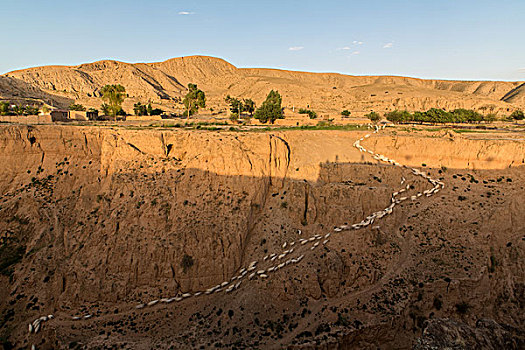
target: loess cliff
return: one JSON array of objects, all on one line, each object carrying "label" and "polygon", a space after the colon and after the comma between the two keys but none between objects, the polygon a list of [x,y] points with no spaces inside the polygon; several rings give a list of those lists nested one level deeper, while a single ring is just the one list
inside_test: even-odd
[{"label": "loess cliff", "polygon": [[[426,172],[446,185],[438,195],[401,203],[391,215],[362,230],[342,231],[314,250],[306,249],[304,259],[277,272],[267,279],[244,280],[239,288],[228,294],[213,294],[138,310],[135,305],[169,296],[196,292],[230,280],[240,268],[281,249],[285,243],[332,230],[334,226],[354,223],[390,204],[392,192],[409,184],[409,194],[427,189],[428,184],[405,168],[383,165],[351,146],[368,131],[309,131],[241,132],[156,129],[134,130],[116,127],[44,126],[0,126],[0,245],[2,259],[0,281],[0,339],[18,348],[36,344],[38,349],[67,348],[212,348],[409,348],[433,344],[429,332],[451,329],[448,319],[469,339],[484,336],[484,330],[469,331],[481,319],[492,319],[482,324],[497,328],[509,349],[524,346],[525,258],[525,142],[517,140],[476,139],[445,132],[406,133],[390,128],[361,142],[368,148]],[[47,313],[55,315],[37,334],[28,334],[27,323]],[[94,318],[75,322],[71,317],[89,314]],[[170,62],[145,66],[157,70]],[[235,71],[234,66],[220,66],[221,71]],[[173,92],[181,87],[173,80]]]}]

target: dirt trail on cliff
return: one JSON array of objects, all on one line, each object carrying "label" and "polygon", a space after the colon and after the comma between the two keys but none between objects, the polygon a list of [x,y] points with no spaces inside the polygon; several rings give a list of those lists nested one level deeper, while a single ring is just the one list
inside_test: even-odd
[{"label": "dirt trail on cliff", "polygon": [[[458,136],[445,139],[434,134],[408,135],[392,129],[363,141],[364,147],[404,164],[415,166],[448,185],[438,195],[400,202],[392,214],[364,229],[331,236],[326,244],[304,246],[310,255],[265,279],[243,280],[242,289],[133,311],[134,305],[168,296],[205,290],[239,274],[239,269],[274,252],[290,249],[282,245],[325,234],[337,225],[349,225],[391,204],[391,194],[409,183],[408,197],[427,190],[429,182],[405,168],[382,164],[353,146],[354,142],[370,131],[282,131],[270,133],[254,133],[78,127],[6,127],[1,128],[0,144],[1,180],[0,220],[3,249],[24,250],[19,263],[12,266],[1,290],[2,331],[19,347],[35,341],[39,348],[123,346],[129,348],[187,348],[223,346],[279,348],[286,345],[362,347],[373,346],[409,348],[429,317],[456,317],[471,323],[483,316],[519,328],[523,323],[522,306],[524,289],[523,248],[525,231],[523,173],[524,142],[471,140]],[[30,340],[27,335],[27,321],[45,314],[94,316],[83,322],[53,320],[45,323],[41,331]]]}]

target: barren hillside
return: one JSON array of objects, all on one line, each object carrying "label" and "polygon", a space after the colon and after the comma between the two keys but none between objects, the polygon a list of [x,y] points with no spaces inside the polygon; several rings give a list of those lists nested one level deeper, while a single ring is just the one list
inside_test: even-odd
[{"label": "barren hillside", "polygon": [[[119,83],[125,86],[130,96],[124,107],[130,110],[135,101],[152,101],[168,110],[180,108],[178,102],[185,93],[188,82],[197,83],[208,95],[208,106],[215,109],[224,107],[223,99],[227,95],[254,98],[259,104],[271,89],[277,89],[283,96],[283,102],[286,107],[310,107],[322,113],[338,113],[343,109],[349,109],[358,115],[373,110],[382,112],[395,109],[424,110],[434,107],[450,109],[459,108],[476,109],[486,113],[493,112],[505,114],[517,108],[525,107],[523,83],[517,82],[448,81],[382,76],[352,76],[328,73],[307,73],[272,69],[238,68],[221,59],[202,56],[191,56],[171,59],[163,62],[132,64],[108,60],[74,66],[46,66],[10,72],[4,76],[28,84],[26,95],[35,95],[32,91],[37,88],[50,95],[66,97],[96,108],[100,105],[99,92],[102,85]],[[6,98],[13,94],[12,86],[3,84],[0,88],[0,97]],[[64,106],[66,101],[57,99],[56,104]]]},{"label": "barren hillside", "polygon": [[[406,348],[431,349],[433,335],[442,333],[462,344],[485,344],[484,348],[518,349],[524,345],[525,262],[525,172],[525,146],[522,135],[514,140],[473,139],[456,134],[441,132],[404,133],[402,128],[385,130],[364,139],[371,131],[306,131],[244,132],[106,128],[62,126],[4,126],[0,130],[0,224],[2,259],[0,282],[0,338],[19,348],[36,344],[37,349],[68,348],[190,349],[199,348]],[[416,196],[429,190],[429,182],[408,168],[376,161],[371,155],[352,146],[360,137],[362,146],[420,170],[445,186],[438,194]],[[361,229],[348,229],[350,225],[385,207],[400,196],[406,196],[390,214]],[[38,333],[28,333],[28,323],[49,313],[55,317],[42,323]],[[233,290],[207,294],[202,292],[224,283],[238,286]],[[258,261],[253,279],[244,270],[254,262]],[[286,258],[271,254],[287,251]]]}]

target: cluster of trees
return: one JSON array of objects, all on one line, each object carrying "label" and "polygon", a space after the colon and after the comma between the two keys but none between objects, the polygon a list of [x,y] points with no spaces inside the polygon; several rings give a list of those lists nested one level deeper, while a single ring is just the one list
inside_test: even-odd
[{"label": "cluster of trees", "polygon": [[234,98],[229,95],[225,98],[225,102],[229,104],[231,113],[231,119],[235,120],[242,116],[243,112],[245,112],[252,116],[255,110],[256,106],[255,102],[251,99],[242,99]]},{"label": "cluster of trees", "polygon": [[30,105],[22,106],[18,105],[7,102],[0,102],[0,115],[38,115],[39,113],[39,108],[34,106],[28,106]]},{"label": "cluster of trees", "polygon": [[260,122],[265,123],[269,122],[273,124],[277,119],[284,119],[284,114],[282,106],[282,100],[281,96],[277,91],[271,90],[266,99],[259,108],[255,111],[254,118],[258,119]]},{"label": "cluster of trees", "polygon": [[317,117],[317,113],[315,111],[307,109],[302,108],[297,112],[300,114],[306,114],[308,115],[310,119],[316,119]]},{"label": "cluster of trees", "polygon": [[134,114],[137,116],[143,116],[150,115],[148,116],[160,115],[164,112],[162,109],[158,108],[153,108],[151,104],[152,103],[144,104],[138,102],[134,104]]},{"label": "cluster of trees", "polygon": [[472,110],[462,109],[455,109],[454,111],[448,112],[444,110],[435,108],[432,108],[425,112],[417,112],[411,113],[407,111],[393,111],[385,114],[386,119],[394,123],[434,123],[432,124],[441,123],[470,123],[491,122],[497,119],[494,114],[484,115]]}]

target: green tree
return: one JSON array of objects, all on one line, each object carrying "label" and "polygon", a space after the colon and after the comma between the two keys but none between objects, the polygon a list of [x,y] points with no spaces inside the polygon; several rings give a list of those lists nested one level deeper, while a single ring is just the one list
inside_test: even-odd
[{"label": "green tree", "polygon": [[83,105],[79,104],[76,104],[74,103],[69,106],[69,110],[76,111],[86,111],[86,109]]},{"label": "green tree", "polygon": [[256,111],[254,117],[263,123],[269,122],[273,124],[275,120],[284,118],[283,110],[281,106],[282,102],[282,99],[278,91],[271,90],[266,99],[262,104]]},{"label": "green tree", "polygon": [[525,119],[525,115],[523,111],[519,110],[514,110],[510,116],[511,119],[516,120],[521,120]]},{"label": "green tree", "polygon": [[198,89],[197,84],[188,83],[188,92],[184,98],[183,103],[186,109],[187,117],[189,117],[197,112],[199,108],[206,108],[206,99],[205,94],[202,90]]},{"label": "green tree", "polygon": [[254,111],[255,111],[256,106],[255,102],[251,99],[244,99],[243,102],[243,111],[249,113],[251,117],[252,116]]},{"label": "green tree", "polygon": [[237,118],[241,115],[244,109],[244,105],[242,101],[239,99],[232,97],[228,95],[225,99],[225,100],[230,106],[230,112],[237,115]]},{"label": "green tree", "polygon": [[147,107],[141,103],[139,102],[138,102],[134,104],[134,106],[133,110],[135,115],[138,116],[143,116],[147,114]]},{"label": "green tree", "polygon": [[371,113],[364,115],[373,122],[378,122],[381,118],[381,116],[376,112],[371,112]]},{"label": "green tree", "polygon": [[343,110],[341,113],[342,116],[345,117],[349,117],[351,113],[349,110]]},{"label": "green tree", "polygon": [[111,116],[122,115],[126,115],[121,106],[126,96],[124,86],[117,84],[115,85],[106,85],[101,89],[103,104],[101,108],[104,114]]}]

